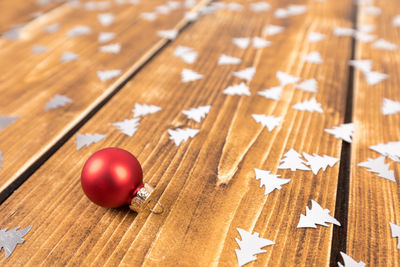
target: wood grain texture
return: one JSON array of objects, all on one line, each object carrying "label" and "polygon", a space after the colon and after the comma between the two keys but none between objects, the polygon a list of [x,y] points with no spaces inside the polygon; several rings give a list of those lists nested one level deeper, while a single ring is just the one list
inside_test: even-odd
[{"label": "wood grain texture", "polygon": [[[398,239],[392,238],[389,222],[400,224],[400,171],[399,164],[387,158],[385,163],[390,163],[390,169],[395,171],[396,183],[382,178],[375,173],[368,172],[366,168],[358,167],[358,163],[367,161],[368,158],[377,158],[380,154],[369,149],[370,146],[400,140],[400,114],[383,115],[381,111],[383,99],[388,98],[399,102],[399,88],[400,80],[398,74],[398,70],[400,66],[400,59],[399,50],[393,51],[380,50],[373,48],[371,43],[357,43],[356,52],[356,59],[369,59],[373,61],[372,70],[388,74],[388,78],[384,81],[372,86],[367,83],[363,74],[359,71],[355,71],[353,117],[355,125],[355,135],[353,139],[351,169],[347,238],[347,254],[358,261],[362,260],[369,266],[400,266],[400,250],[396,248]],[[392,23],[393,17],[400,13],[400,6],[398,2],[390,2],[377,0],[374,5],[382,9],[382,14],[377,16],[368,15],[363,7],[359,6],[358,24],[371,24],[377,27],[371,34],[377,35],[377,39],[382,38],[393,43],[400,44],[399,34],[400,28],[393,28]]]},{"label": "wood grain texture", "polygon": [[[3,153],[4,160],[0,172],[0,193],[19,177],[70,130],[101,102],[117,90],[118,86],[124,81],[163,46],[168,40],[158,37],[157,31],[182,27],[188,23],[183,18],[185,9],[181,8],[172,12],[168,15],[161,15],[153,22],[145,21],[139,17],[142,12],[150,12],[166,1],[156,1],[144,1],[137,5],[113,5],[106,11],[89,11],[74,8],[67,4],[45,15],[39,20],[32,22],[21,30],[22,38],[19,42],[9,42],[1,47],[0,56],[2,62],[13,62],[13,64],[1,64],[0,69],[0,115],[5,116],[16,116],[20,118],[0,132],[0,149]],[[101,45],[97,40],[99,32],[115,32],[116,38],[107,44],[118,43],[122,46],[120,54],[103,53],[98,50]],[[63,107],[52,110],[45,110],[46,104],[57,94],[69,97],[74,102]],[[96,71],[120,69],[123,73],[116,78],[103,82],[96,76]],[[67,38],[67,32],[78,25],[91,26],[92,34]],[[100,24],[96,16],[103,12],[107,12],[115,15],[115,21],[111,26],[105,27]],[[60,58],[65,51],[76,53],[80,57],[76,61],[60,63]],[[44,33],[43,26],[60,23],[60,30],[53,34]],[[50,51],[40,54],[31,54],[34,45],[46,46]],[[209,1],[199,1],[196,9]]]},{"label": "wood grain texture", "polygon": [[[64,265],[69,266],[87,265],[100,266],[237,266],[235,237],[239,237],[236,228],[259,232],[262,237],[275,241],[275,245],[268,247],[266,253],[257,256],[256,266],[329,266],[332,226],[313,229],[296,229],[300,215],[313,199],[334,213],[339,163],[316,176],[309,172],[276,170],[282,155],[291,148],[303,152],[340,157],[341,141],[324,132],[324,128],[330,128],[343,122],[348,75],[347,63],[351,53],[351,39],[330,36],[334,26],[352,27],[348,7],[352,1],[331,2],[298,1],[308,6],[307,14],[284,20],[274,19],[271,12],[252,13],[248,8],[248,1],[240,1],[246,7],[242,12],[222,11],[203,17],[190,27],[159,55],[150,62],[78,132],[107,134],[106,139],[87,148],[76,151],[74,137],[62,147],[0,207],[0,226],[33,225],[31,232],[8,260],[0,258],[0,264],[8,266]],[[144,212],[137,215],[125,208],[111,210],[95,206],[83,194],[80,184],[80,171],[86,159],[96,150],[109,146],[121,147],[130,151],[143,163],[144,181],[156,187],[155,194],[167,209],[162,215],[155,215]],[[323,114],[298,111],[291,108],[295,103],[312,98],[314,94],[295,89],[292,84],[285,87],[280,102],[275,102],[258,96],[256,92],[279,84],[274,74],[280,70],[305,79],[316,77],[319,85],[317,99],[322,104]],[[135,103],[158,105],[163,108],[160,112],[143,118],[135,135],[128,138],[111,124],[132,117],[132,109]],[[232,38],[261,36],[263,27],[269,24],[285,25],[285,33],[268,37],[273,46],[258,50],[251,48],[242,50],[232,44]],[[269,170],[292,180],[281,190],[272,192],[267,198],[255,177],[254,168]],[[228,86],[242,82],[231,73],[251,66],[257,67],[256,75],[249,84],[252,96],[228,96],[221,93]],[[169,138],[167,130],[187,127],[200,129],[199,134],[177,147]],[[178,45],[190,46],[199,52],[198,60],[190,67],[172,55]],[[252,119],[250,114],[285,116],[282,125],[270,132]],[[189,120],[180,111],[201,105],[212,105],[211,111],[200,124]],[[204,75],[204,79],[187,83],[180,82],[182,68],[189,68]],[[216,66],[221,53],[242,58],[242,65]],[[325,62],[320,65],[302,62],[302,58],[311,51],[319,51]],[[307,43],[306,34],[309,30],[327,34],[327,40],[314,44]],[[281,7],[285,4],[275,1],[272,8]]]}]

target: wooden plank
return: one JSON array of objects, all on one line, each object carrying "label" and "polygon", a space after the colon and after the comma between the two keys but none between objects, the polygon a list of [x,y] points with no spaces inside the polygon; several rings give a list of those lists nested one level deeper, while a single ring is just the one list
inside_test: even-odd
[{"label": "wooden plank", "polygon": [[[339,163],[316,176],[310,172],[277,170],[279,161],[290,148],[303,152],[340,157],[341,141],[324,132],[324,128],[330,128],[343,122],[348,75],[347,63],[351,53],[351,39],[329,36],[334,26],[351,26],[349,6],[351,1],[321,3],[309,1],[307,14],[280,21],[262,12],[257,14],[249,11],[247,1],[242,1],[246,8],[241,12],[223,10],[202,18],[181,35],[175,42],[147,65],[78,132],[107,134],[107,138],[82,150],[76,150],[73,138],[62,147],[0,207],[0,225],[10,227],[14,225],[33,225],[31,232],[8,260],[0,259],[1,264],[36,265],[40,263],[57,265],[214,266],[236,266],[237,226],[276,242],[265,253],[257,255],[259,266],[328,266],[333,228],[301,229],[296,228],[300,216],[313,199],[334,213]],[[85,161],[94,151],[107,146],[121,147],[130,151],[143,163],[144,181],[156,187],[155,194],[167,209],[162,215],[155,215],[144,212],[137,215],[125,208],[111,210],[95,206],[83,195],[79,180],[81,168]],[[285,86],[280,102],[268,100],[255,93],[278,84],[274,74],[280,70],[305,79],[316,77],[319,85],[317,98],[324,110],[323,114],[298,111],[291,108],[294,104],[314,97],[312,93],[295,89],[292,85]],[[127,137],[111,124],[132,117],[131,111],[135,103],[158,105],[163,108],[160,112],[143,118],[134,137]],[[240,49],[232,44],[232,38],[261,36],[263,27],[269,24],[281,24],[286,26],[285,33],[269,37],[274,45],[263,49]],[[274,191],[267,198],[254,175],[254,168],[269,170],[292,180],[281,190]],[[231,73],[251,66],[258,68],[255,76],[249,84],[252,96],[228,96],[221,93],[228,86],[242,82]],[[198,135],[177,147],[169,138],[167,130],[187,127],[200,129]],[[198,62],[189,66],[173,56],[174,49],[179,45],[192,46],[199,54]],[[284,116],[283,124],[270,132],[252,119],[251,114]],[[180,111],[201,105],[212,105],[211,111],[200,124],[190,120]],[[181,83],[182,68],[189,68],[204,75],[204,79],[188,83]],[[242,58],[243,62],[239,65],[217,66],[217,60],[222,53]],[[302,58],[311,51],[319,51],[325,62],[320,65],[302,62]],[[327,34],[327,40],[309,45],[305,37],[310,30]]]},{"label": "wooden plank", "polygon": [[[374,48],[372,43],[362,43],[358,42],[356,48],[356,59],[372,59],[372,70],[389,75],[387,79],[375,85],[368,84],[363,73],[355,70],[353,120],[355,124],[355,134],[353,140],[351,152],[351,169],[346,253],[357,261],[363,261],[369,266],[400,266],[400,251],[397,247],[397,238],[391,238],[390,222],[400,225],[400,188],[399,183],[400,171],[399,164],[388,158],[384,160],[394,172],[396,183],[379,177],[377,173],[368,172],[366,168],[356,166],[361,162],[377,158],[382,155],[368,148],[375,145],[400,140],[400,114],[383,115],[381,111],[384,97],[399,102],[399,83],[398,70],[400,66],[400,59],[399,50],[391,51],[382,50]],[[374,5],[381,9],[381,15],[370,15],[364,5],[358,7],[358,24],[371,24],[377,28],[371,33],[377,36],[377,40],[381,38],[388,41],[399,45],[399,36],[400,28],[392,27],[392,20],[394,16],[400,13],[400,6],[398,2],[391,2],[376,0]]]},{"label": "wooden plank", "polygon": [[[0,95],[0,114],[4,116],[19,117],[15,122],[0,131],[0,149],[3,159],[0,175],[0,193],[9,186],[86,116],[92,110],[115,91],[119,85],[162,47],[168,41],[157,35],[157,31],[175,28],[180,29],[187,23],[183,18],[184,13],[188,9],[180,8],[167,15],[159,15],[156,21],[147,21],[140,18],[140,13],[153,11],[158,6],[162,5],[166,1],[144,1],[137,5],[113,5],[106,11],[115,15],[115,22],[106,28],[99,23],[97,16],[104,12],[76,9],[69,5],[65,5],[46,15],[42,19],[31,23],[22,29],[22,40],[18,42],[10,42],[1,49],[0,56],[2,62],[12,62],[12,64],[1,64],[0,69]],[[99,32],[113,32],[117,35],[114,40],[105,44],[121,44],[120,54],[102,53],[98,49],[102,45],[97,42]],[[70,98],[73,102],[63,107],[52,110],[45,110],[46,104],[57,94]],[[116,78],[103,82],[97,77],[96,71],[120,69],[122,74]],[[90,26],[93,34],[68,38],[67,33],[78,25]],[[60,58],[65,51],[73,52],[79,56],[78,60],[61,63]],[[53,34],[44,33],[43,27],[60,22],[60,30]],[[31,50],[36,45],[46,46],[51,51],[40,54],[32,54]],[[199,1],[199,7],[210,0]]]}]

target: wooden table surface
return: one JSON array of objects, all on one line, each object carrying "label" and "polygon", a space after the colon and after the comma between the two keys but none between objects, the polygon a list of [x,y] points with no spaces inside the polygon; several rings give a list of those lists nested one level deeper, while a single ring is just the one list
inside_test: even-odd
[{"label": "wooden table surface", "polygon": [[[338,262],[347,266],[400,266],[400,225],[397,231],[390,226],[400,224],[400,145],[391,142],[400,142],[400,53],[400,3],[395,1],[311,0],[238,0],[231,2],[204,0],[191,1],[139,0],[16,1],[2,0],[0,6],[0,229],[33,226],[9,257],[5,257],[0,230],[0,266],[239,266],[241,261],[245,266],[338,266]],[[153,197],[165,207],[163,214],[154,214],[147,210],[136,214],[127,207],[108,209],[94,205],[85,195],[79,181],[84,162],[96,151],[106,147],[119,147],[130,151],[141,162],[145,182],[156,188]],[[340,223],[335,224],[320,222],[315,228],[298,228],[299,220],[311,206],[314,200]],[[132,111],[137,104],[161,107],[160,111],[136,119],[130,134],[123,133],[114,123],[133,119]],[[291,180],[267,194],[265,189],[272,186],[270,179],[263,187],[255,169],[269,171],[272,176]],[[351,144],[325,131],[345,123],[353,123],[354,131]],[[299,165],[313,167],[308,155],[325,167],[317,171],[283,168],[294,149]],[[171,130],[198,129],[197,134],[178,142],[171,137]],[[194,62],[186,62],[175,54],[183,45],[198,53]],[[199,120],[188,117],[182,111],[210,105],[209,112]],[[102,137],[79,148],[79,137],[96,134]],[[385,161],[371,167],[372,172],[358,164],[379,158],[382,153]],[[192,81],[181,80],[185,69],[203,75]],[[277,123],[256,121],[254,114],[279,118]],[[385,143],[392,152],[380,153],[370,147]],[[238,58],[234,64],[219,64],[222,55]],[[178,34],[169,38],[159,32],[174,29]],[[234,73],[245,69],[256,74],[244,77]],[[273,245],[253,247],[265,239],[273,241]],[[337,158],[331,165],[316,155]],[[48,103],[57,96],[62,99],[52,109]],[[75,57],[70,61],[61,60],[67,51]],[[283,73],[298,78],[292,81],[282,78]],[[247,238],[239,233],[238,228],[248,232]],[[390,110],[384,105],[384,101],[392,101]],[[304,101],[303,110],[294,108]],[[252,238],[248,235],[256,233],[261,239]]]}]

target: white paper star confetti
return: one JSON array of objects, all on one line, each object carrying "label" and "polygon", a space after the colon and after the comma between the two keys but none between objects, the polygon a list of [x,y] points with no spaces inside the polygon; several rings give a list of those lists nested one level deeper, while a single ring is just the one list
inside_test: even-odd
[{"label": "white paper star confetti", "polygon": [[257,13],[259,12],[268,11],[271,7],[269,3],[265,2],[255,2],[257,3],[252,3],[250,4],[250,8],[253,12],[257,12]]},{"label": "white paper star confetti", "polygon": [[268,131],[271,131],[276,127],[280,125],[283,119],[282,117],[268,116],[267,116],[263,114],[252,114],[253,119],[258,123],[260,123],[263,127],[267,127]]},{"label": "white paper star confetti", "polygon": [[305,165],[305,161],[301,159],[301,154],[300,154],[293,149],[290,149],[289,151],[284,154],[284,158],[280,161],[281,165],[278,166],[278,169],[289,169],[292,171],[300,170],[304,170],[307,171],[311,169]]},{"label": "white paper star confetti", "polygon": [[396,15],[393,19],[392,21],[392,25],[395,27],[400,27],[400,15]]},{"label": "white paper star confetti", "polygon": [[310,210],[308,206],[306,206],[306,215],[301,214],[300,217],[299,224],[298,222],[297,228],[317,228],[317,224],[320,225],[328,227],[329,225],[326,223],[331,223],[336,225],[341,226],[341,225],[335,218],[328,214],[331,212],[327,209],[323,209],[316,201],[312,200],[311,201],[312,205]]},{"label": "white paper star confetti", "polygon": [[187,117],[188,119],[192,119],[197,122],[199,123],[209,112],[211,108],[211,106],[200,106],[196,108],[192,108],[188,110],[183,110],[182,113],[184,113]]},{"label": "white paper star confetti", "polygon": [[19,226],[15,228],[8,231],[5,228],[0,230],[0,250],[3,248],[5,252],[5,258],[8,258],[16,248],[17,244],[21,244],[25,241],[23,238],[30,230],[33,226],[29,226],[23,229],[19,230],[17,229],[21,228]]},{"label": "white paper star confetti", "polygon": [[253,67],[250,67],[243,70],[239,71],[233,73],[233,76],[249,81],[251,81],[256,71],[257,70]]},{"label": "white paper star confetti", "polygon": [[33,55],[34,54],[40,54],[44,53],[48,51],[48,48],[46,46],[38,45],[34,45],[31,51]]},{"label": "white paper star confetti", "polygon": [[317,64],[321,64],[323,62],[321,56],[319,52],[312,52],[310,53],[303,58],[304,61]]},{"label": "white paper star confetti", "polygon": [[249,89],[247,85],[243,82],[241,83],[236,85],[228,86],[223,92],[224,94],[233,95],[245,95],[250,96],[251,94]]},{"label": "white paper star confetti", "polygon": [[354,131],[354,124],[352,123],[347,123],[336,126],[331,129],[325,129],[325,133],[326,132],[335,136],[335,138],[340,138],[345,141],[349,143],[352,143],[352,138]]},{"label": "white paper star confetti", "polygon": [[316,154],[310,155],[304,152],[303,151],[303,155],[306,160],[307,160],[306,165],[310,166],[312,172],[316,175],[318,174],[319,170],[321,170],[321,168],[324,172],[328,166],[332,167],[340,160],[337,158],[331,157],[326,155],[322,156],[320,156]]},{"label": "white paper star confetti", "polygon": [[291,180],[289,179],[284,179],[280,178],[280,175],[272,174],[270,174],[270,171],[263,170],[255,168],[256,180],[260,180],[260,189],[263,185],[265,190],[264,195],[266,195],[270,193],[276,189],[280,190],[282,187],[282,185],[286,184]]},{"label": "white paper star confetti", "polygon": [[4,116],[0,115],[0,130],[2,130],[8,126],[9,125],[13,123],[14,123],[14,121],[20,117],[16,116]]},{"label": "white paper star confetti", "polygon": [[104,71],[97,71],[97,75],[99,79],[103,82],[104,82],[111,79],[116,77],[120,75],[121,74],[121,70],[106,70]]},{"label": "white paper star confetti", "polygon": [[398,239],[397,249],[400,249],[400,225],[397,225],[391,222],[388,224],[390,224],[392,237],[395,238],[397,237]]},{"label": "white paper star confetti", "polygon": [[364,72],[364,76],[366,80],[366,82],[370,85],[375,85],[383,81],[388,78],[388,75],[383,73],[372,71],[368,71],[370,72]]},{"label": "white paper star confetti", "polygon": [[239,58],[237,58],[225,55],[226,54],[222,54],[219,58],[218,61],[218,65],[226,65],[233,64],[231,65],[239,64],[243,61]]},{"label": "white paper star confetti", "polygon": [[160,107],[153,105],[149,105],[136,103],[134,109],[131,111],[134,113],[134,117],[138,117],[145,116],[149,114],[153,114],[161,110],[161,107]]},{"label": "white paper star confetti", "polygon": [[298,82],[301,79],[299,78],[294,76],[286,73],[284,72],[278,71],[276,74],[276,78],[277,78],[281,85],[282,86],[288,85],[289,84]]},{"label": "white paper star confetti", "polygon": [[106,137],[106,135],[96,134],[84,134],[84,135],[77,133],[75,142],[77,150],[79,150],[83,147],[85,146],[88,147],[92,144],[95,143],[97,143]]},{"label": "white paper star confetti", "polygon": [[194,49],[189,47],[183,46],[177,46],[174,52],[174,56],[175,56],[182,59],[185,62],[189,64],[193,64],[196,61],[198,54],[197,52],[193,50]]},{"label": "white paper star confetti", "polygon": [[387,41],[383,39],[380,39],[373,43],[372,47],[378,49],[383,50],[387,50],[392,51],[396,50],[398,46],[397,45]]},{"label": "white paper star confetti", "polygon": [[295,88],[308,92],[317,93],[317,90],[318,86],[317,81],[313,78],[302,82],[301,83],[296,85]]},{"label": "white paper star confetti", "polygon": [[139,127],[140,118],[136,117],[137,118],[129,119],[125,119],[124,121],[118,122],[113,123],[112,125],[117,127],[121,132],[131,137],[134,135],[137,130],[138,125]]},{"label": "white paper star confetti", "polygon": [[181,129],[179,128],[175,130],[169,129],[168,128],[168,132],[170,136],[170,140],[173,140],[176,146],[178,146],[183,142],[187,141],[189,138],[193,138],[199,131],[198,129],[190,129],[192,128]]},{"label": "white paper star confetti", "polygon": [[323,113],[323,111],[321,107],[321,104],[317,102],[315,98],[311,98],[313,99],[302,101],[304,102],[300,102],[294,105],[292,108],[297,110],[313,112]]},{"label": "white paper star confetti", "polygon": [[60,59],[60,62],[69,62],[77,60],[79,57],[78,55],[72,52],[71,52],[68,51],[63,53]]},{"label": "white paper star confetti", "polygon": [[122,46],[118,43],[114,43],[116,44],[111,44],[102,46],[99,48],[101,52],[108,53],[112,53],[116,54],[120,53],[121,47]]},{"label": "white paper star confetti", "polygon": [[271,100],[279,101],[282,93],[282,88],[281,86],[277,86],[269,89],[264,90],[257,93],[257,94],[262,96],[268,99],[273,99]]},{"label": "white paper star confetti", "polygon": [[389,164],[385,164],[385,156],[381,156],[375,159],[368,158],[367,162],[362,162],[357,165],[358,166],[367,168],[369,172],[377,173],[379,177],[384,178],[393,182],[396,182],[394,174],[394,171],[389,169]]},{"label": "white paper star confetti", "polygon": [[65,96],[56,94],[47,104],[46,103],[45,110],[50,110],[67,105],[68,103],[72,103],[72,100]]},{"label": "white paper star confetti", "polygon": [[239,232],[241,239],[235,238],[236,241],[240,249],[235,249],[236,254],[238,261],[238,266],[240,267],[250,262],[257,260],[257,258],[255,255],[266,252],[266,250],[260,249],[266,246],[274,245],[275,243],[273,241],[263,238],[259,237],[259,233],[256,232],[252,234],[240,228],[237,228],[238,233]]},{"label": "white paper star confetti", "polygon": [[181,78],[183,83],[188,82],[190,82],[198,80],[203,78],[203,75],[191,70],[187,69],[183,69],[181,73]]},{"label": "white paper star confetti", "polygon": [[351,28],[341,27],[335,27],[333,31],[334,35],[337,36],[353,36],[355,32],[355,30]]},{"label": "white paper star confetti", "polygon": [[400,112],[400,102],[395,101],[385,98],[384,98],[382,106],[382,113],[383,115],[387,115],[394,114]]},{"label": "white paper star confetti", "polygon": [[68,37],[72,37],[84,35],[88,35],[91,34],[91,28],[87,26],[84,26],[81,25],[77,26],[68,31],[67,34]]},{"label": "white paper star confetti", "polygon": [[99,14],[97,17],[99,21],[102,26],[107,26],[105,27],[112,25],[115,20],[115,16],[113,14],[109,13],[101,13],[103,14]]},{"label": "white paper star confetti", "polygon": [[325,39],[326,35],[324,34],[322,34],[318,32],[310,32],[307,36],[307,41],[311,43],[313,43],[321,41]]},{"label": "white paper star confetti", "polygon": [[169,39],[167,40],[172,40],[176,39],[176,38],[178,35],[178,31],[174,29],[170,29],[172,30],[164,30],[158,31],[158,36],[162,38]]},{"label": "white paper star confetti", "polygon": [[246,49],[249,46],[250,42],[250,38],[233,38],[233,43],[237,46],[242,49]]},{"label": "white paper star confetti", "polygon": [[365,267],[365,263],[361,261],[360,262],[356,262],[356,261],[346,254],[342,252],[340,252],[341,255],[343,259],[344,265],[342,265],[339,261],[338,263],[338,267]]},{"label": "white paper star confetti", "polygon": [[114,39],[116,35],[115,33],[111,32],[101,32],[98,37],[98,42],[101,43],[105,43],[110,41]]},{"label": "white paper star confetti", "polygon": [[60,24],[58,23],[53,23],[55,24],[48,25],[44,27],[44,30],[48,33],[54,33],[58,31],[60,27]]},{"label": "white paper star confetti", "polygon": [[264,34],[269,35],[269,36],[278,34],[284,31],[284,27],[282,26],[273,25],[269,25],[267,26],[266,26],[264,30]]},{"label": "white paper star confetti", "polygon": [[372,60],[350,60],[349,63],[350,66],[352,66],[357,69],[363,72],[370,72],[372,69]]},{"label": "white paper star confetti", "polygon": [[253,47],[256,49],[267,47],[271,45],[272,43],[269,41],[259,37],[254,37],[253,40]]},{"label": "white paper star confetti", "polygon": [[400,162],[400,141],[396,142],[389,142],[385,144],[380,144],[368,147],[370,148],[370,149],[375,151],[383,155],[383,156],[387,156],[393,160],[399,162]]}]

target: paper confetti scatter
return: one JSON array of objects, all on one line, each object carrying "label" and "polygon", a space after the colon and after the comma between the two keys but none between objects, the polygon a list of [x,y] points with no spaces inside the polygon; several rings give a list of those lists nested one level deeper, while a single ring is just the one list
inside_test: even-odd
[{"label": "paper confetti scatter", "polygon": [[249,46],[250,42],[250,38],[233,38],[233,43],[238,47],[242,49],[246,49]]},{"label": "paper confetti scatter", "polygon": [[194,49],[189,47],[183,46],[177,46],[174,52],[174,56],[175,56],[182,59],[185,62],[189,64],[193,64],[196,61],[198,54],[197,52],[193,50]]},{"label": "paper confetti scatter", "polygon": [[186,115],[188,119],[192,119],[197,122],[201,122],[202,119],[206,117],[206,116],[209,112],[211,108],[211,106],[209,105],[207,106],[200,106],[196,108],[192,108],[188,110],[183,110],[182,113],[184,113]]},{"label": "paper confetti scatter", "polygon": [[400,112],[400,102],[391,100],[386,98],[384,98],[382,106],[382,113],[383,115],[387,115],[394,114]]},{"label": "paper confetti scatter", "polygon": [[149,114],[153,114],[161,110],[163,108],[153,105],[149,105],[136,103],[134,108],[132,111],[134,115],[134,117],[138,117],[145,116]]},{"label": "paper confetti scatter", "polygon": [[187,69],[183,69],[181,73],[181,79],[183,83],[195,81],[203,78],[203,75],[191,70]]},{"label": "paper confetti scatter", "polygon": [[317,64],[321,64],[323,61],[319,52],[313,51],[315,52],[312,52],[307,55],[303,58],[304,61]]},{"label": "paper confetti scatter", "polygon": [[120,53],[121,47],[122,46],[118,43],[114,43],[116,44],[112,44],[101,46],[99,49],[100,51],[104,53],[112,53],[116,54]]},{"label": "paper confetti scatter", "polygon": [[80,150],[83,146],[89,147],[91,144],[96,143],[100,141],[106,137],[106,135],[96,134],[84,134],[84,135],[77,133],[75,142],[77,150]]},{"label": "paper confetti scatter", "polygon": [[307,36],[307,41],[311,43],[313,43],[321,41],[325,39],[326,35],[318,32],[310,32]]},{"label": "paper confetti scatter", "polygon": [[18,230],[20,228],[19,226],[15,228],[7,231],[5,228],[0,230],[0,252],[2,248],[3,248],[5,252],[5,258],[8,258],[13,252],[18,244],[22,244],[25,240],[22,238],[31,230],[32,226],[29,226],[25,228]]},{"label": "paper confetti scatter", "polygon": [[194,136],[198,134],[199,130],[190,128],[182,129],[179,128],[175,130],[171,129],[168,129],[168,132],[170,136],[170,140],[173,140],[176,146],[178,146],[183,142],[187,141],[189,138],[193,138]]},{"label": "paper confetti scatter", "polygon": [[283,26],[273,25],[269,25],[264,28],[264,34],[269,35],[269,36],[278,34],[284,31],[285,28]]},{"label": "paper confetti scatter", "polygon": [[292,108],[297,110],[313,112],[323,113],[323,111],[321,107],[321,104],[317,102],[315,98],[312,98],[312,99],[297,103],[298,104],[293,105],[293,107]]},{"label": "paper confetti scatter", "polygon": [[72,52],[67,51],[63,53],[60,59],[60,62],[69,62],[77,60],[79,57],[78,55]]},{"label": "paper confetti scatter", "polygon": [[312,172],[316,175],[318,174],[319,170],[321,170],[321,168],[324,172],[328,166],[332,167],[340,160],[337,158],[331,157],[326,155],[322,156],[320,156],[314,153],[311,155],[308,154],[304,152],[303,151],[303,155],[306,160],[306,165],[310,166]]},{"label": "paper confetti scatter", "polygon": [[268,11],[271,7],[269,3],[265,2],[254,2],[256,3],[251,3],[250,5],[250,9],[254,12],[259,12]]},{"label": "paper confetti scatter", "polygon": [[276,127],[280,125],[283,119],[282,117],[268,116],[267,116],[263,114],[252,114],[253,119],[258,123],[260,123],[262,126],[267,128],[269,132],[270,131],[271,131]]},{"label": "paper confetti scatter", "polygon": [[233,76],[249,81],[251,81],[256,71],[256,70],[254,67],[250,67],[243,70],[234,72],[233,75]]},{"label": "paper confetti scatter", "polygon": [[3,130],[4,129],[9,125],[15,122],[19,117],[17,116],[4,116],[0,115],[0,130]]},{"label": "paper confetti scatter", "polygon": [[34,54],[40,54],[44,53],[48,51],[48,48],[46,46],[38,45],[34,45],[31,51],[33,55]]},{"label": "paper confetti scatter", "polygon": [[70,37],[80,36],[83,35],[87,35],[91,34],[91,28],[87,26],[79,25],[78,25],[67,32],[67,36]]},{"label": "paper confetti scatter", "polygon": [[391,222],[390,221],[391,233],[392,237],[395,238],[397,237],[398,238],[397,249],[400,249],[400,225],[395,224]]},{"label": "paper confetti scatter", "polygon": [[271,100],[279,101],[282,93],[282,88],[281,86],[277,86],[269,89],[264,90],[257,93],[257,94],[262,96],[268,99],[273,99]]},{"label": "paper confetti scatter", "polygon": [[256,180],[260,180],[260,188],[264,186],[265,191],[263,195],[266,195],[270,193],[276,189],[279,190],[282,188],[282,185],[287,184],[290,180],[291,179],[286,179],[280,178],[280,175],[272,174],[268,171],[255,168]]},{"label": "paper confetti scatter", "polygon": [[98,14],[97,18],[102,26],[109,26],[114,23],[115,19],[115,16],[113,14],[109,13],[101,13],[103,14]]},{"label": "paper confetti scatter", "polygon": [[169,30],[162,30],[158,31],[158,36],[162,38],[169,39],[167,40],[172,40],[176,39],[176,36],[177,38],[179,32],[177,30],[173,29]]},{"label": "paper confetti scatter", "polygon": [[116,34],[112,32],[101,32],[100,34],[99,32],[98,38],[98,42],[100,43],[104,43],[108,42],[112,40],[116,37]]},{"label": "paper confetti scatter", "polygon": [[312,200],[311,201],[312,204],[311,209],[307,206],[306,207],[306,213],[305,215],[301,214],[300,217],[299,224],[298,222],[297,228],[317,228],[317,225],[326,226],[326,227],[330,226],[326,223],[331,223],[339,226],[341,225],[334,217],[329,214],[330,211],[327,209],[323,209],[316,201]]},{"label": "paper confetti scatter", "polygon": [[308,92],[317,93],[318,84],[316,80],[317,79],[312,78],[307,80],[306,80],[302,82],[301,83],[296,85],[295,88]]},{"label": "paper confetti scatter", "polygon": [[50,99],[50,101],[46,104],[45,109],[46,110],[50,110],[67,105],[68,103],[72,103],[72,100],[69,98],[65,96],[61,95],[55,95],[54,97]]},{"label": "paper confetti scatter", "polygon": [[340,252],[341,255],[343,259],[344,265],[342,265],[339,261],[338,263],[338,267],[364,267],[366,266],[364,262],[360,261],[360,262],[355,261],[355,260],[346,254],[342,252]]},{"label": "paper confetti scatter", "polygon": [[311,169],[305,165],[306,163],[305,161],[301,159],[301,154],[300,154],[292,148],[289,151],[284,154],[284,158],[280,161],[281,163],[278,167],[278,169],[290,169],[291,171],[302,170],[307,171]]},{"label": "paper confetti scatter", "polygon": [[392,51],[396,50],[398,46],[397,45],[387,41],[383,39],[380,39],[373,43],[372,47],[377,49],[384,50]]},{"label": "paper confetti scatter", "polygon": [[260,37],[253,37],[253,47],[256,49],[267,47],[271,45],[272,44],[271,42]]},{"label": "paper confetti scatter", "polygon": [[138,126],[139,126],[140,118],[136,117],[137,118],[130,119],[126,119],[123,121],[113,123],[112,125],[117,127],[122,133],[131,137],[134,135],[137,130]]},{"label": "paper confetti scatter", "polygon": [[346,123],[338,126],[335,126],[331,129],[325,129],[324,131],[335,136],[335,138],[340,138],[345,141],[349,143],[352,143],[352,138],[354,131],[354,124],[352,123]]},{"label": "paper confetti scatter", "polygon": [[276,77],[282,86],[283,86],[294,83],[298,82],[301,79],[297,77],[284,72],[278,71],[276,73]]},{"label": "paper confetti scatter", "polygon": [[225,55],[226,54],[223,54],[219,57],[218,61],[218,65],[232,65],[239,64],[243,61],[239,58],[237,58]]},{"label": "paper confetti scatter", "polygon": [[380,144],[368,147],[370,148],[370,149],[375,151],[383,155],[383,156],[387,156],[393,160],[397,162],[400,162],[400,141],[396,142],[389,142],[385,144]]},{"label": "paper confetti scatter", "polygon": [[368,158],[367,162],[362,162],[357,165],[358,166],[367,168],[369,172],[377,173],[379,177],[384,178],[393,182],[396,182],[394,174],[394,171],[389,169],[390,165],[389,164],[385,164],[385,156],[381,156],[375,159]]},{"label": "paper confetti scatter", "polygon": [[248,86],[243,82],[241,83],[236,85],[228,86],[223,92],[224,94],[231,95],[245,95],[250,96],[251,94]]},{"label": "paper confetti scatter", "polygon": [[97,75],[99,79],[103,82],[104,82],[111,79],[116,77],[120,75],[121,74],[121,70],[106,70],[104,71],[97,71]]}]

